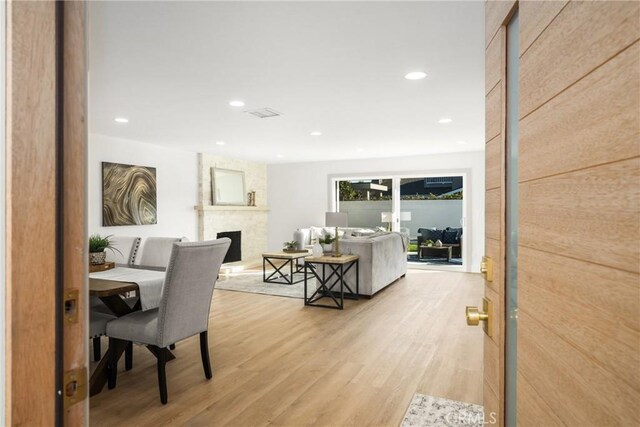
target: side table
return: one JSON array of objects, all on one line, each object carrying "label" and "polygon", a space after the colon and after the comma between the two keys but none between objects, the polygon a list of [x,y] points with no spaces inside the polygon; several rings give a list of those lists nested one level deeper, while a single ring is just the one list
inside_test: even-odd
[{"label": "side table", "polygon": [[[312,306],[338,309],[342,310],[344,307],[344,299],[348,299],[357,300],[359,295],[359,256],[342,254],[340,257],[334,257],[330,255],[317,257],[308,257],[304,259],[305,282],[304,297],[305,305]],[[345,280],[346,273],[355,266],[356,276],[355,293]],[[319,285],[309,297],[307,289],[308,276],[315,278]],[[329,298],[335,303],[330,305],[316,303],[323,298]],[[339,291],[333,289],[338,285]],[[345,287],[349,293],[345,295]]]}]

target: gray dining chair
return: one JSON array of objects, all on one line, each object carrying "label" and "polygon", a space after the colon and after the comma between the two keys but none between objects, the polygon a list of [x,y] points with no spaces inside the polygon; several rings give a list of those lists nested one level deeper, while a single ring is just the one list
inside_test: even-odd
[{"label": "gray dining chair", "polygon": [[[90,311],[89,338],[93,340],[94,361],[99,361],[101,357],[100,340],[101,337],[106,335],[106,326],[109,321],[116,319],[116,316],[94,311]],[[97,340],[98,345],[95,344]]]},{"label": "gray dining chair", "polygon": [[111,390],[116,386],[117,372],[117,362],[115,349],[122,348],[132,342],[145,345],[156,356],[160,399],[163,404],[167,404],[167,386],[165,366],[167,361],[173,357],[168,347],[177,342],[195,335],[199,333],[202,362],[206,378],[210,379],[212,375],[208,349],[208,328],[211,299],[220,268],[231,242],[228,238],[199,242],[174,242],[166,274],[161,301],[158,308],[145,311],[136,311],[107,323],[107,333],[109,340],[110,353],[115,356],[110,360],[108,367],[108,386]]},{"label": "gray dining chair", "polygon": [[106,250],[106,261],[110,262],[114,262],[117,264],[133,264],[138,253],[141,240],[141,237],[123,236],[113,235],[115,236],[111,236],[111,245],[114,250]]},{"label": "gray dining chair", "polygon": [[187,241],[187,237],[149,237],[144,239],[139,256],[136,255],[135,264],[150,267],[160,267],[167,268],[174,243]]}]

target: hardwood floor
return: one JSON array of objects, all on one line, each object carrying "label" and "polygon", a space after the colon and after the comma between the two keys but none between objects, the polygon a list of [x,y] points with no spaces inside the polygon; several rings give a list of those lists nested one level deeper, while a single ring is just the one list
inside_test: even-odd
[{"label": "hardwood floor", "polygon": [[474,403],[482,403],[482,329],[466,326],[463,307],[480,303],[483,292],[483,282],[479,274],[410,270],[407,276],[369,300],[347,301],[344,311],[307,307],[298,299],[216,290],[213,295],[209,335],[214,378],[207,381],[201,368],[198,336],[179,343],[174,353],[178,357],[167,365],[169,403],[163,406],[159,402],[155,360],[143,347],[135,347],[133,371],[127,372],[120,366],[117,389],[104,391],[90,400],[90,423],[95,426],[172,424],[177,425],[275,425],[280,426],[319,425],[398,426],[414,392]]}]

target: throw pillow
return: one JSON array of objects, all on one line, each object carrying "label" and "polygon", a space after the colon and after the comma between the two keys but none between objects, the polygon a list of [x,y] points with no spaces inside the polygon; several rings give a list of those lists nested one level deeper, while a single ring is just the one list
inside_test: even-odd
[{"label": "throw pillow", "polygon": [[444,239],[443,238],[443,236],[444,230],[438,229],[432,230],[434,229],[422,229],[422,235],[424,240],[430,240],[435,241]]},{"label": "throw pillow", "polygon": [[458,244],[458,231],[454,229],[450,230],[444,230],[443,234],[442,241],[445,244]]}]

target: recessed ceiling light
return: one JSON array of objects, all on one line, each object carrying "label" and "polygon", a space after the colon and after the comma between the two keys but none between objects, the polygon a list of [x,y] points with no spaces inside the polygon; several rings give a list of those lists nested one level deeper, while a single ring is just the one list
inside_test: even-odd
[{"label": "recessed ceiling light", "polygon": [[127,123],[130,121],[126,118],[122,117],[116,117],[114,120],[115,122],[120,123]]},{"label": "recessed ceiling light", "polygon": [[450,118],[442,118],[437,121],[441,124],[447,124],[452,122],[453,120]]},{"label": "recessed ceiling light", "polygon": [[312,132],[309,134],[312,136],[321,136],[322,134],[322,132],[316,131]]},{"label": "recessed ceiling light", "polygon": [[276,158],[277,157],[278,158],[282,158],[285,156],[282,154],[277,154]]},{"label": "recessed ceiling light", "polygon": [[466,143],[466,141],[462,140],[458,141],[455,142],[459,145],[465,145]]},{"label": "recessed ceiling light", "polygon": [[238,100],[233,100],[229,102],[229,105],[233,107],[242,107],[246,104],[242,101]]},{"label": "recessed ceiling light", "polygon": [[424,72],[420,71],[413,71],[415,72],[411,72],[405,75],[405,79],[412,80],[418,80],[423,79],[428,75]]},{"label": "recessed ceiling light", "polygon": [[227,144],[223,141],[217,141],[216,144],[217,145],[221,146]]}]

